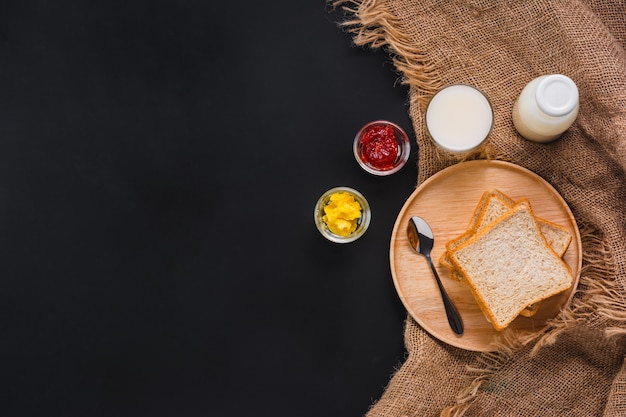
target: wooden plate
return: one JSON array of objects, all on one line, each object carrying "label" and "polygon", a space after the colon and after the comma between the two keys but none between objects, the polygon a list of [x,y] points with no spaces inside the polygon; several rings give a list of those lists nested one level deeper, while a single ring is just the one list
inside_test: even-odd
[{"label": "wooden plate", "polygon": [[[411,316],[429,333],[444,342],[460,348],[476,351],[489,351],[494,349],[500,333],[496,331],[483,315],[466,285],[450,277],[449,271],[439,264],[439,259],[445,249],[445,243],[466,231],[472,215],[484,191],[495,188],[503,192],[516,201],[528,198],[536,216],[569,228],[572,234],[572,241],[563,258],[570,267],[574,278],[574,284],[570,290],[543,301],[538,312],[530,318],[520,316],[511,323],[510,327],[522,331],[535,332],[544,328],[547,320],[556,316],[562,308],[570,302],[578,283],[582,260],[582,253],[580,235],[575,219],[566,203],[554,188],[539,176],[522,167],[502,161],[471,161],[454,165],[432,176],[417,188],[405,203],[396,221],[392,234],[390,249],[391,272],[398,295]],[[463,335],[458,336],[450,329],[434,278],[425,258],[415,253],[409,245],[406,230],[409,218],[415,215],[425,218],[433,230],[435,241],[431,255],[443,284],[462,317],[465,329]]]}]

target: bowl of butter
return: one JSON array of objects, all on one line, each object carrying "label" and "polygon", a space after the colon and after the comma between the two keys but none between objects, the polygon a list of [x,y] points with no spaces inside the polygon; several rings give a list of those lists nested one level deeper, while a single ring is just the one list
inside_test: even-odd
[{"label": "bowl of butter", "polygon": [[368,203],[364,196],[356,190],[349,187],[335,187],[325,192],[318,200],[315,206],[314,215],[314,220],[318,230],[327,239],[336,243],[347,243],[355,241],[363,235],[369,226],[371,218],[371,211]]}]

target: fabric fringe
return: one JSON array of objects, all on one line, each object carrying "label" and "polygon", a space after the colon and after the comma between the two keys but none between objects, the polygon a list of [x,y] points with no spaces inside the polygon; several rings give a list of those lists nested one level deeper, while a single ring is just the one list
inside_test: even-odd
[{"label": "fabric fringe", "polygon": [[[579,228],[583,245],[583,261],[578,288],[570,306],[566,308],[550,323],[557,331],[553,331],[553,338],[560,332],[575,324],[584,323],[593,327],[604,329],[607,336],[615,336],[626,332],[626,298],[619,284],[615,279],[617,266],[610,250],[599,230],[589,225],[581,225]],[[538,349],[542,345],[538,343]]]},{"label": "fabric fringe", "polygon": [[401,75],[401,83],[410,87],[414,93],[410,95],[412,105],[417,105],[424,110],[431,96],[444,86],[443,82],[436,75],[435,67],[428,62],[423,52],[413,45],[410,36],[398,29],[401,25],[400,21],[390,10],[386,2],[379,0],[336,0],[331,2],[334,8],[339,8],[352,18],[340,23],[353,37],[354,45],[376,49],[383,48],[392,58],[392,62]]},{"label": "fabric fringe", "polygon": [[441,413],[441,417],[458,417],[463,415],[470,407],[483,385],[488,382],[491,378],[510,358],[516,350],[522,347],[522,342],[511,330],[507,329],[502,332],[500,342],[496,343],[495,350],[481,353],[477,358],[478,366],[468,366],[466,371],[472,378],[467,387],[457,394],[457,404],[453,406],[445,408]]}]

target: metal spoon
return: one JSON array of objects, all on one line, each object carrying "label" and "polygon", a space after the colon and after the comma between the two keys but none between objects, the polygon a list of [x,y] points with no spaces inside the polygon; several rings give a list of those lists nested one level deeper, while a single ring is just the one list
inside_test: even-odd
[{"label": "metal spoon", "polygon": [[409,241],[413,249],[419,254],[423,255],[427,260],[433,273],[440,291],[448,321],[453,331],[457,334],[463,334],[463,324],[460,316],[447,294],[443,286],[433,263],[430,255],[434,242],[434,236],[432,230],[425,220],[417,216],[412,216],[408,223],[407,232]]}]

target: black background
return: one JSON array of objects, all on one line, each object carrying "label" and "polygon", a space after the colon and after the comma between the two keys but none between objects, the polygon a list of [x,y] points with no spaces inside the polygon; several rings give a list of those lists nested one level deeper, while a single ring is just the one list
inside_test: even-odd
[{"label": "black background", "polygon": [[[380,397],[393,371],[404,361],[403,326],[406,315],[394,289],[389,268],[389,240],[395,218],[417,183],[417,149],[408,115],[407,92],[386,53],[357,48],[336,23],[342,18],[321,0],[220,2],[198,1],[38,1],[0,2],[0,358],[0,415],[14,416],[361,416]],[[390,177],[377,178],[363,172],[352,158],[352,138],[363,124],[376,119],[392,120],[406,129],[414,147],[407,167]],[[374,213],[369,231],[359,240],[345,246],[326,241],[315,229],[312,207],[325,190],[340,185],[355,187],[367,197]]]}]

